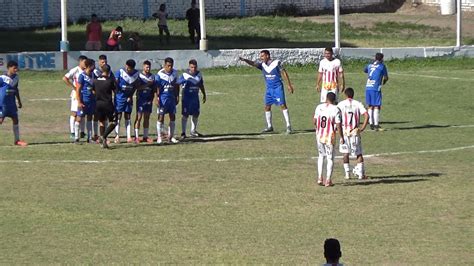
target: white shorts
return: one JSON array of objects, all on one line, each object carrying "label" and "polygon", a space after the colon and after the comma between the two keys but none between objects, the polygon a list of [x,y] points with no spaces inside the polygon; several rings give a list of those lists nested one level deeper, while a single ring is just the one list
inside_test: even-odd
[{"label": "white shorts", "polygon": [[321,103],[325,103],[326,101],[326,97],[327,93],[332,92],[336,94],[336,103],[337,101],[338,94],[337,89],[332,90],[330,91],[325,89],[321,89]]},{"label": "white shorts", "polygon": [[334,145],[332,144],[327,144],[319,142],[319,140],[318,139],[317,144],[318,152],[319,156],[327,157],[331,157],[333,160],[335,155],[334,152]]},{"label": "white shorts", "polygon": [[362,150],[361,139],[359,135],[355,135],[351,136],[344,136],[344,142],[346,143],[342,144],[340,142],[339,148],[339,152],[343,154],[349,154],[352,156],[358,156],[362,154]]},{"label": "white shorts", "polygon": [[76,98],[76,91],[74,90],[72,90],[70,95],[71,101],[71,109],[70,107],[71,112],[77,112],[78,110],[78,102]]}]

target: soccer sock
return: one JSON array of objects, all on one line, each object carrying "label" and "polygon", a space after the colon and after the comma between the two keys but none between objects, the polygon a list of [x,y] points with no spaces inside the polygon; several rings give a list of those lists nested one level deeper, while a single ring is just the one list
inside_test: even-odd
[{"label": "soccer sock", "polygon": [[378,126],[379,124],[380,113],[380,109],[374,109],[374,120],[373,118],[374,122],[374,125]]},{"label": "soccer sock", "polygon": [[191,132],[195,132],[197,130],[198,122],[198,116],[192,116],[191,125]]},{"label": "soccer sock", "polygon": [[116,125],[117,124],[111,123],[109,123],[105,131],[103,136],[106,141],[108,135],[115,129]]},{"label": "soccer sock", "polygon": [[126,132],[127,136],[127,140],[131,138],[131,121],[129,120],[125,120]]},{"label": "soccer sock", "polygon": [[70,118],[69,125],[70,123],[70,133],[73,134],[75,133],[75,117],[71,115]]},{"label": "soccer sock", "polygon": [[369,117],[369,124],[372,125],[374,124],[374,113],[373,115],[374,109],[369,109],[369,113],[368,111]]},{"label": "soccer sock", "polygon": [[97,121],[93,121],[93,126],[94,136],[99,136],[100,134],[98,129],[99,127],[99,122]]},{"label": "soccer sock", "polygon": [[116,136],[119,136],[120,124],[120,120],[117,120],[117,123],[115,129]]},{"label": "soccer sock", "polygon": [[282,110],[283,114],[284,117],[286,122],[286,126],[289,127],[291,126],[290,121],[288,109],[284,109],[286,110]]},{"label": "soccer sock", "polygon": [[80,132],[84,132],[85,130],[85,120],[83,119],[81,119],[80,124]]},{"label": "soccer sock", "polygon": [[169,130],[168,137],[169,139],[173,138],[175,129],[175,121],[170,121],[169,126]]},{"label": "soccer sock", "polygon": [[186,132],[187,122],[188,118],[183,116],[181,121],[182,123],[182,134],[185,134]]},{"label": "soccer sock", "polygon": [[343,166],[344,166],[345,176],[348,177],[350,176],[350,164],[348,163],[344,163]]},{"label": "soccer sock", "polygon": [[17,124],[15,125],[14,123],[13,127],[14,137],[14,141],[16,142],[20,140],[19,133],[19,125]]},{"label": "soccer sock", "polygon": [[75,127],[75,140],[79,140],[80,136],[80,122],[77,121],[76,120],[74,125]]},{"label": "soccer sock", "polygon": [[157,139],[160,140],[161,140],[162,130],[162,123],[158,121],[157,124]]},{"label": "soccer sock", "polygon": [[267,128],[271,128],[272,126],[272,115],[271,111],[265,111],[265,115],[267,126]]},{"label": "soccer sock", "polygon": [[320,155],[318,157],[318,166],[317,164],[318,170],[318,179],[321,179],[322,177],[323,168],[324,160],[324,156]]},{"label": "soccer sock", "polygon": [[143,136],[144,138],[148,138],[149,128],[143,128]]},{"label": "soccer sock", "polygon": [[364,163],[362,162],[363,163],[359,163],[357,164],[358,174],[361,176],[359,177],[363,177],[365,174]]},{"label": "soccer sock", "polygon": [[87,139],[90,140],[92,136],[92,121],[87,121],[86,125],[87,127]]},{"label": "soccer sock", "polygon": [[327,174],[327,180],[330,180],[332,175],[333,167],[333,158],[328,156],[327,159],[327,164],[326,168]]},{"label": "soccer sock", "polygon": [[137,128],[134,129],[135,133],[135,138],[138,139],[139,137],[139,129]]}]

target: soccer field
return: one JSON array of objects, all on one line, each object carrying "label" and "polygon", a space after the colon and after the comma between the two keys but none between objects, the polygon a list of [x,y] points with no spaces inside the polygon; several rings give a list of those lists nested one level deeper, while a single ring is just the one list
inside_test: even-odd
[{"label": "soccer field", "polygon": [[[474,156],[474,103],[474,59],[453,59],[449,60],[401,61],[387,62],[390,79],[384,89],[383,132],[365,131],[362,136],[368,180],[343,180],[342,160],[338,157],[333,176],[335,187],[318,187],[315,182],[317,153],[311,118],[319,96],[315,91],[316,66],[287,67],[296,92],[286,98],[295,134],[286,136],[283,116],[276,107],[273,111],[275,134],[259,135],[264,126],[263,103],[264,82],[259,71],[251,68],[209,69],[203,70],[208,99],[201,107],[200,132],[207,136],[171,145],[139,144],[111,144],[111,150],[103,150],[96,144],[73,145],[68,136],[69,91],[61,80],[62,72],[20,72],[20,87],[23,105],[20,115],[21,138],[30,143],[27,148],[14,147],[10,119],[0,126],[0,262],[9,264],[32,263],[90,263],[271,264],[318,264],[324,262],[322,246],[325,238],[334,237],[341,241],[344,264],[474,264],[474,237],[472,163]],[[361,62],[350,62],[346,65],[346,84],[356,90],[355,99],[363,100],[365,79]],[[151,132],[155,133],[156,113],[151,118]],[[177,134],[180,128],[180,114],[177,118]]]}]

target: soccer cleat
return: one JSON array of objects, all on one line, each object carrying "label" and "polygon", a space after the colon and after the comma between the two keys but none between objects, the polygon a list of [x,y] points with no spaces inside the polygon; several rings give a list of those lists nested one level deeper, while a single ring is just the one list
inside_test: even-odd
[{"label": "soccer cleat", "polygon": [[191,137],[201,137],[204,136],[200,133],[196,131],[191,131],[190,134]]},{"label": "soccer cleat", "polygon": [[286,130],[286,134],[289,135],[293,133],[291,126],[288,126]]},{"label": "soccer cleat", "polygon": [[114,143],[119,144],[120,142],[120,137],[117,135],[114,139]]},{"label": "soccer cleat", "polygon": [[346,175],[345,174],[344,179],[349,180],[350,179],[350,175]]},{"label": "soccer cleat", "polygon": [[371,130],[375,130],[375,126],[372,124],[370,124],[370,128]]},{"label": "soccer cleat", "polygon": [[178,140],[173,137],[170,139],[169,138],[169,143],[171,143],[175,144],[179,142]]},{"label": "soccer cleat", "polygon": [[379,126],[381,125],[376,125],[375,128],[376,131],[383,131],[385,130],[381,127]]},{"label": "soccer cleat", "polygon": [[139,144],[140,143],[140,139],[139,138],[135,138],[134,141],[135,144]]},{"label": "soccer cleat", "polygon": [[80,138],[84,138],[86,136],[85,132],[81,132],[80,134]]},{"label": "soccer cleat", "polygon": [[26,147],[28,144],[26,142],[19,140],[18,140],[14,142],[14,145],[22,147]]},{"label": "soccer cleat", "polygon": [[269,133],[274,131],[273,128],[274,127],[265,127],[267,128],[263,129],[261,133]]},{"label": "soccer cleat", "polygon": [[75,144],[80,144],[79,139],[76,139],[72,142]]},{"label": "soccer cleat", "polygon": [[108,149],[109,148],[108,143],[108,141],[103,139],[102,140],[101,147],[104,149]]},{"label": "soccer cleat", "polygon": [[162,144],[163,143],[162,138],[158,138],[157,140],[157,144]]},{"label": "soccer cleat", "polygon": [[75,133],[70,133],[70,139],[75,139]]},{"label": "soccer cleat", "polygon": [[185,133],[182,133],[180,137],[181,142],[182,141],[186,139],[187,137]]},{"label": "soccer cleat", "polygon": [[322,178],[318,178],[317,183],[318,185],[323,186],[324,184],[324,178],[320,177]]},{"label": "soccer cleat", "polygon": [[127,143],[132,143],[135,141],[131,138],[127,138]]},{"label": "soccer cleat", "polygon": [[363,180],[368,179],[368,176],[364,174],[364,175],[358,177],[359,180]]},{"label": "soccer cleat", "polygon": [[327,187],[334,186],[334,185],[330,179],[327,179],[324,186]]},{"label": "soccer cleat", "polygon": [[147,138],[144,137],[142,141],[147,143],[151,143],[154,141],[150,138],[146,137]]}]

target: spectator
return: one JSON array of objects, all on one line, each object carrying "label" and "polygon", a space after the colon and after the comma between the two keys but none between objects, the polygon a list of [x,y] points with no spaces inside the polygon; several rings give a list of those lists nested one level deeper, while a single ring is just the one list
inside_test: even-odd
[{"label": "spectator", "polygon": [[121,50],[120,44],[121,38],[122,40],[123,31],[122,27],[119,26],[112,30],[106,43],[107,50],[112,51],[117,51]]},{"label": "spectator", "polygon": [[324,255],[326,259],[326,264],[322,265],[325,266],[340,266],[344,265],[339,263],[339,260],[342,255],[340,244],[338,240],[333,238],[329,238],[331,239],[326,239],[324,243]]},{"label": "spectator", "polygon": [[[198,8],[196,8],[196,1],[192,0],[191,4],[191,8],[186,11],[186,18],[188,21],[188,28],[190,36],[191,43],[193,44],[197,43],[200,38],[200,12]],[[196,33],[197,35],[197,40],[195,37]]]},{"label": "spectator", "polygon": [[166,11],[166,6],[164,3],[160,5],[159,10],[158,12],[153,14],[153,18],[154,17],[158,19],[159,39],[161,45],[162,43],[163,32],[164,33],[166,33],[166,40],[167,44],[169,44],[170,38],[170,33],[167,24],[168,13]]},{"label": "spectator", "polygon": [[93,50],[97,51],[101,50],[101,46],[102,28],[101,24],[98,20],[98,18],[96,14],[92,14],[90,23],[87,25],[86,30],[87,41],[85,47],[85,49],[89,51]]},{"label": "spectator", "polygon": [[142,41],[140,36],[138,32],[133,32],[130,36],[128,40],[130,45],[130,50],[135,51],[141,50],[142,48]]}]

